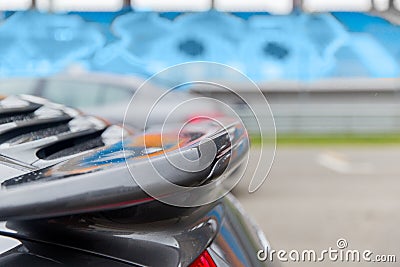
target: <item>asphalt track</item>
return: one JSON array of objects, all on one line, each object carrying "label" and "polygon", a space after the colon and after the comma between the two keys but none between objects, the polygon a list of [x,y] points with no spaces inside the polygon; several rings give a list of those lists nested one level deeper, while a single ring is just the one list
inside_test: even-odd
[{"label": "asphalt track", "polygon": [[311,249],[319,251],[332,247],[337,249],[336,242],[340,237],[348,241],[348,249],[370,250],[375,254],[397,255],[397,263],[351,263],[326,261],[322,263],[314,263],[306,262],[300,263],[286,262],[283,266],[398,266],[400,258],[400,145],[370,146],[341,146],[307,147],[303,146],[285,147],[278,147],[275,161],[268,179],[258,191],[252,194],[247,193],[248,180],[243,180],[233,192],[240,200],[244,207],[263,229],[274,249],[290,251],[294,249],[300,250]]}]

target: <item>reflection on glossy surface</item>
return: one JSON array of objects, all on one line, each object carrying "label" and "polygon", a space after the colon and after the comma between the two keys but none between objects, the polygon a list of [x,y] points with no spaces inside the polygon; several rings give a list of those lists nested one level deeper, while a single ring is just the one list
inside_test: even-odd
[{"label": "reflection on glossy surface", "polygon": [[[9,221],[0,232],[17,232],[11,235],[21,238],[28,237],[34,240],[63,245],[104,255],[131,263],[147,266],[186,266],[191,262],[205,249],[215,236],[224,214],[224,207],[220,204],[200,208],[195,210],[191,209],[183,210],[166,206],[159,203],[156,204],[107,213],[72,216],[54,219],[19,222]],[[139,216],[143,212],[150,209],[155,214],[148,214],[155,218],[149,223],[147,217]]]},{"label": "reflection on glossy surface", "polygon": [[[155,126],[143,132],[125,130],[118,126],[113,126],[97,118],[82,115],[71,109],[40,99],[20,96],[17,100],[37,101],[37,110],[53,107],[57,112],[53,114],[51,120],[61,120],[66,112],[71,115],[60,123],[68,129],[55,133],[48,129],[48,124],[35,117],[27,119],[28,125],[16,125],[28,131],[36,125],[44,125],[46,132],[27,139],[20,130],[12,135],[7,147],[0,147],[2,154],[11,158],[15,158],[32,168],[29,172],[21,170],[19,175],[5,177],[1,184],[0,218],[38,218],[137,205],[154,200],[153,198],[166,198],[173,195],[160,182],[155,172],[160,171],[165,174],[164,178],[174,184],[185,186],[197,186],[217,178],[229,167],[230,172],[236,169],[243,159],[248,150],[248,137],[240,123],[226,118],[226,130],[216,123],[205,120],[197,120],[183,129],[174,125],[170,125],[162,130]],[[204,162],[209,162],[206,167],[194,172],[181,168],[173,162],[179,162],[182,156],[187,159],[196,160],[201,157]],[[156,189],[158,193],[149,197],[127,169],[127,164],[146,179],[146,184]],[[206,143],[216,147],[215,154],[203,149]],[[211,195],[219,190],[213,186],[203,197]],[[25,142],[15,142],[22,138]],[[120,139],[124,131],[124,140]],[[17,168],[16,163],[10,167]],[[23,109],[30,109],[29,105]],[[43,195],[43,191],[49,192]]]},{"label": "reflection on glossy surface", "polygon": [[[75,254],[72,258],[75,262],[87,266],[80,252],[86,251],[93,255],[100,254],[112,259],[132,264],[151,266],[187,266],[197,258],[207,247],[213,257],[217,257],[221,265],[234,267],[245,266],[266,266],[266,264],[257,260],[256,251],[261,247],[270,247],[257,236],[257,227],[242,213],[241,208],[233,197],[229,195],[216,203],[198,208],[192,208],[188,209],[176,208],[158,203],[151,203],[138,207],[102,213],[79,215],[44,220],[24,221],[10,221],[0,227],[0,233],[20,239],[29,238],[34,245],[46,247],[46,250],[35,250],[38,255],[44,255],[50,259],[58,259],[53,252],[54,244],[71,247],[77,249]],[[72,266],[70,261],[58,258],[59,262]],[[41,245],[35,241],[45,241],[48,245]]]},{"label": "reflection on glossy surface", "polygon": [[[217,126],[206,123],[203,128],[208,128],[208,131],[200,132],[182,131],[178,137],[176,131],[167,132],[162,134],[158,133],[151,133],[151,128],[148,135],[139,134],[131,136],[121,141],[111,145],[103,147],[87,153],[81,156],[75,157],[63,163],[61,163],[44,171],[40,171],[42,174],[33,174],[37,176],[36,180],[47,178],[56,179],[62,177],[66,178],[72,175],[84,174],[90,172],[103,170],[112,164],[113,168],[124,166],[127,160],[138,160],[146,158],[159,156],[172,151],[198,143],[201,139],[217,130]],[[236,133],[242,135],[244,133]]]}]

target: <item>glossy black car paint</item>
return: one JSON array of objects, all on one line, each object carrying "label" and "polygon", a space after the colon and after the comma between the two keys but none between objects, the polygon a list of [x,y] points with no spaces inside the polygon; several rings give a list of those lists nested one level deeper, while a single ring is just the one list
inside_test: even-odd
[{"label": "glossy black car paint", "polygon": [[[16,248],[11,254],[16,262],[25,262],[27,266],[42,266],[49,260],[66,266],[93,266],[93,259],[115,262],[115,266],[126,264],[137,266],[188,266],[203,251],[207,249],[219,266],[267,266],[256,258],[256,254],[258,250],[267,246],[265,238],[255,225],[250,222],[247,216],[241,213],[237,201],[229,195],[219,201],[210,205],[199,208],[177,208],[160,204],[156,206],[141,206],[115,211],[62,217],[58,218],[27,221],[9,221],[0,228],[1,235],[16,238],[22,242],[20,252]],[[0,258],[0,266],[17,266],[10,263],[3,265],[3,261],[10,261],[3,254]],[[38,265],[31,264],[31,256],[37,257]],[[70,257],[66,257],[69,253],[73,257],[72,263]]]},{"label": "glossy black car paint", "polygon": [[[72,109],[30,97],[18,97],[0,101],[0,120],[0,135],[3,139],[0,148],[0,161],[2,185],[0,189],[0,218],[4,220],[0,225],[0,242],[14,240],[13,245],[7,245],[0,257],[0,266],[189,266],[202,252],[207,251],[218,266],[266,266],[257,257],[257,250],[269,247],[264,235],[242,210],[238,202],[230,194],[210,204],[189,208],[176,207],[162,203],[143,192],[130,176],[126,165],[129,161],[146,173],[151,166],[143,164],[141,160],[146,154],[141,143],[146,136],[121,128],[116,131],[125,131],[126,138],[122,140],[110,131],[114,126],[98,119],[86,116]],[[208,123],[183,132],[183,139],[169,144],[150,153],[152,163],[160,166],[173,183],[189,186],[203,184],[216,179],[228,168],[227,162],[232,162],[228,174],[234,174],[248,150],[247,136],[239,124],[231,123],[224,131]],[[200,172],[188,174],[170,166],[162,154],[157,153],[160,149],[173,156],[176,149],[191,157],[198,156],[205,137],[218,148],[212,166]],[[53,127],[68,125],[68,129],[57,129],[55,135]],[[132,154],[121,153],[125,147]],[[20,110],[14,102],[24,104]],[[148,179],[156,185],[157,180],[152,181],[150,171]],[[35,134],[29,134],[33,128]]]}]

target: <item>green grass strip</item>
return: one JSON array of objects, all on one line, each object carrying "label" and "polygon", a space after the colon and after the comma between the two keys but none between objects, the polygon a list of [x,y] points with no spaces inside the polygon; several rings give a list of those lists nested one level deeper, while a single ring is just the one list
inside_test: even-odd
[{"label": "green grass strip", "polygon": [[[392,145],[400,145],[400,133],[382,133],[380,134],[277,134],[277,144],[280,145]],[[253,145],[261,144],[261,138],[254,136],[250,136]]]}]

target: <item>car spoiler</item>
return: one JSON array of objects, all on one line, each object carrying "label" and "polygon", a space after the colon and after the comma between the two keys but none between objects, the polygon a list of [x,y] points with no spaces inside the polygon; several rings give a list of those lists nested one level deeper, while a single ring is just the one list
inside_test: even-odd
[{"label": "car spoiler", "polygon": [[[223,124],[200,120],[181,129],[177,124],[166,127],[153,127],[144,131],[138,131],[110,123],[95,117],[85,115],[74,109],[52,103],[46,100],[30,96],[12,96],[0,100],[0,220],[42,218],[115,209],[166,199],[173,197],[175,193],[164,186],[159,177],[184,188],[205,185],[221,178],[229,179],[229,173],[233,173],[242,162],[249,149],[248,136],[242,124],[230,118],[220,118]],[[183,158],[199,164],[209,162],[205,166],[194,171],[177,165]],[[147,192],[146,188],[152,188],[152,193]],[[195,197],[189,194],[186,198]]]}]

